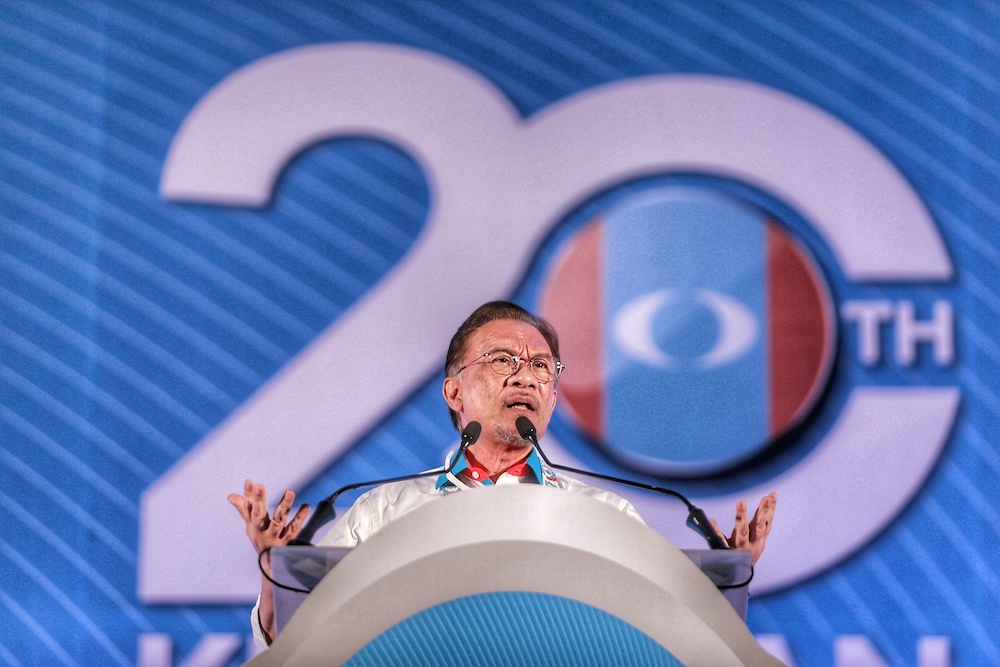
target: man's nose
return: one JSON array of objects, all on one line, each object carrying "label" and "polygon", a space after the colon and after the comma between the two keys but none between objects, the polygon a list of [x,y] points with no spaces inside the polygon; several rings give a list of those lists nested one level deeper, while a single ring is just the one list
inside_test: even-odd
[{"label": "man's nose", "polygon": [[537,381],[530,369],[530,362],[523,360],[518,360],[515,370],[510,377],[511,383],[521,386],[534,386]]}]

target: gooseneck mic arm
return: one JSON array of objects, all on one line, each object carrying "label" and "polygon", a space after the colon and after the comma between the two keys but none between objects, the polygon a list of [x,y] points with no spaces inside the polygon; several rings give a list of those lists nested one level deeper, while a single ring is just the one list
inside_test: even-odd
[{"label": "gooseneck mic arm", "polygon": [[517,429],[521,437],[531,442],[538,451],[543,461],[550,467],[568,472],[597,478],[625,485],[652,491],[677,498],[687,506],[689,512],[687,521],[687,525],[704,537],[712,549],[729,549],[728,545],[713,527],[704,511],[692,503],[683,495],[677,491],[639,482],[555,464],[551,463],[545,455],[538,443],[537,432],[531,421],[523,416],[519,416],[515,423]]},{"label": "gooseneck mic arm", "polygon": [[452,458],[447,467],[421,473],[352,484],[340,488],[319,503],[314,512],[297,536],[288,543],[292,545],[311,545],[315,532],[337,515],[334,506],[336,500],[342,493],[360,488],[379,485],[429,476],[451,473],[467,449],[478,440],[482,430],[481,423],[472,420],[462,431],[460,447]]}]

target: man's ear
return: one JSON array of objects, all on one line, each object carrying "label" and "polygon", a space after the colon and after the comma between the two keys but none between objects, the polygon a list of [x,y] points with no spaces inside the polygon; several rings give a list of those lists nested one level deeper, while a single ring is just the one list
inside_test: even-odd
[{"label": "man's ear", "polygon": [[442,387],[442,393],[445,400],[450,409],[459,413],[462,411],[462,403],[460,387],[460,383],[457,377],[451,376],[445,378]]}]

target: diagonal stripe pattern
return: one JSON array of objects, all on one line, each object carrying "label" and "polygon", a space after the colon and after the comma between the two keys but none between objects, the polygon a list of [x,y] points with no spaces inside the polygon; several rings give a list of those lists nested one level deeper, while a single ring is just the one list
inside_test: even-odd
[{"label": "diagonal stripe pattern", "polygon": [[[304,44],[355,39],[413,45],[459,61],[491,79],[526,116],[588,87],[649,74],[697,73],[743,78],[783,90],[822,107],[866,136],[909,177],[935,216],[959,272],[954,284],[915,291],[830,280],[838,298],[950,300],[959,316],[955,365],[859,369],[851,360],[851,331],[845,327],[840,382],[958,384],[963,390],[962,416],[940,466],[898,523],[838,570],[751,604],[750,625],[755,632],[784,634],[801,665],[832,664],[836,636],[864,633],[890,664],[913,664],[920,636],[950,636],[956,665],[1000,664],[1000,593],[995,578],[1000,451],[990,435],[1000,430],[1000,351],[993,334],[1000,311],[1000,186],[1000,43],[995,32],[1000,10],[986,3],[748,2],[663,3],[335,2],[244,3],[233,0],[151,4],[133,0],[98,0],[88,3],[0,0],[0,348],[0,522],[12,528],[0,543],[0,606],[6,630],[0,634],[0,660],[7,664],[132,664],[140,632],[170,633],[178,658],[188,654],[206,632],[247,632],[245,607],[146,607],[135,598],[136,507],[142,491],[383,277],[418,239],[432,201],[422,169],[399,149],[361,138],[318,146],[298,157],[282,177],[272,206],[258,211],[175,205],[159,199],[157,185],[168,144],[188,111],[219,80],[257,58]],[[438,398],[437,377],[302,493],[310,499],[347,482],[432,467],[453,435]],[[558,242],[558,231],[516,297],[529,305],[538,298],[538,276]],[[827,263],[830,254],[804,224],[793,229]],[[579,435],[557,422],[559,441],[585,447]]]}]

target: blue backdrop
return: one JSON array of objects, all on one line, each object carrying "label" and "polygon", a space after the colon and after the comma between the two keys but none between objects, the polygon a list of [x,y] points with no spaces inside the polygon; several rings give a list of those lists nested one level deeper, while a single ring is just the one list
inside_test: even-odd
[{"label": "blue backdrop", "polygon": [[[239,491],[246,475],[314,502],[343,483],[430,468],[455,440],[439,390],[446,336],[474,305],[507,296],[562,321],[586,310],[599,323],[616,295],[574,292],[556,277],[569,249],[622,205],[665,192],[723,193],[766,212],[817,266],[827,338],[805,341],[824,352],[802,412],[763,442],[750,442],[740,465],[687,472],[604,444],[575,401],[552,421],[554,452],[602,471],[664,483],[729,509],[734,498],[779,489],[778,517],[748,621],[752,631],[791,665],[983,665],[1000,663],[998,482],[1000,261],[1000,5],[984,2],[378,2],[0,2],[0,521],[1,662],[9,664],[236,664],[246,659],[254,557],[223,491]],[[716,236],[683,247],[692,266],[741,253]],[[653,501],[637,499],[646,521],[672,538],[684,530]],[[733,387],[706,383],[692,393],[740,400]],[[591,379],[613,392],[615,368],[598,368]],[[685,320],[710,340],[724,325]],[[629,271],[627,255],[601,264]],[[661,330],[659,352],[674,344]],[[808,494],[804,480],[826,481]]]}]

